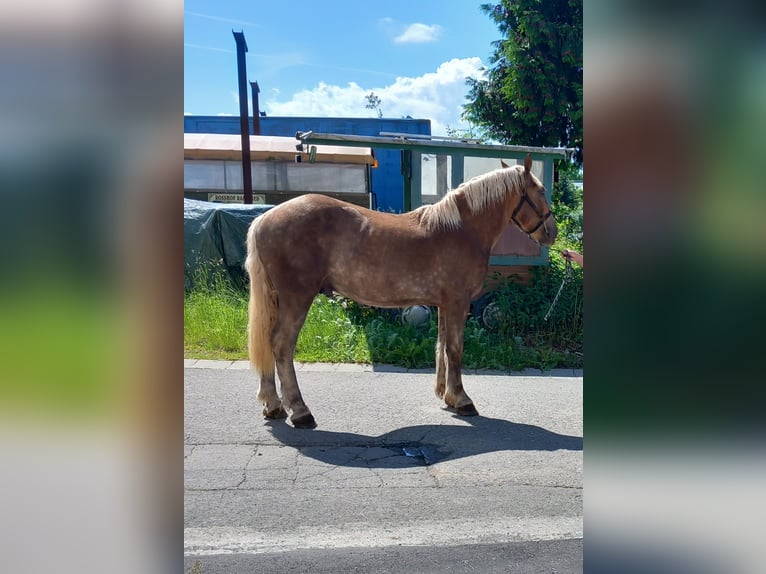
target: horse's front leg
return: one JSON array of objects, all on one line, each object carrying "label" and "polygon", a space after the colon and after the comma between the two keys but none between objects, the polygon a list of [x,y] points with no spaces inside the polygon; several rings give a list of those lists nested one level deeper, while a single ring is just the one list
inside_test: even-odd
[{"label": "horse's front leg", "polygon": [[440,399],[444,399],[447,367],[446,358],[446,322],[441,307],[438,310],[438,334],[435,352],[436,377],[435,388],[435,394]]},{"label": "horse's front leg", "polygon": [[439,319],[440,323],[439,329],[441,338],[442,325],[441,327],[442,315],[444,319],[444,336],[443,343],[446,348],[446,380],[444,400],[447,405],[455,410],[458,415],[467,416],[479,415],[469,396],[464,391],[461,374],[464,343],[464,330],[469,308],[469,302],[462,302],[440,309]]}]

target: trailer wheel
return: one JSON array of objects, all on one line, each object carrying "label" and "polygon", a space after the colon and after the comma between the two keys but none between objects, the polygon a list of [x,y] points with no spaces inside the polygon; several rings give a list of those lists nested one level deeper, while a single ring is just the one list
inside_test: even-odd
[{"label": "trailer wheel", "polygon": [[494,294],[488,293],[471,303],[471,315],[477,319],[481,326],[491,331],[497,330],[500,326],[504,318],[504,314],[500,306],[495,299]]}]

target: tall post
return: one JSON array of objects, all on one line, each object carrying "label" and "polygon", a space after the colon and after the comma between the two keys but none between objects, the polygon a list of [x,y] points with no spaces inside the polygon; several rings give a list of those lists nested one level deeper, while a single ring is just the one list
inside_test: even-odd
[{"label": "tall post", "polygon": [[241,140],[242,154],[243,186],[244,204],[253,204],[253,202],[250,144],[249,121],[246,66],[245,53],[248,51],[243,32],[233,32],[237,49],[237,62],[239,95]]},{"label": "tall post", "polygon": [[448,156],[439,154],[440,155],[436,155],[436,195],[440,198],[447,194],[449,189],[448,180]]},{"label": "tall post", "polygon": [[252,94],[253,110],[253,135],[260,135],[261,132],[260,127],[260,120],[259,97],[258,95],[260,90],[257,81],[253,82],[250,82]]},{"label": "tall post", "polygon": [[401,172],[403,176],[403,212],[408,212],[412,210],[412,150],[408,149],[403,149],[401,152]]}]

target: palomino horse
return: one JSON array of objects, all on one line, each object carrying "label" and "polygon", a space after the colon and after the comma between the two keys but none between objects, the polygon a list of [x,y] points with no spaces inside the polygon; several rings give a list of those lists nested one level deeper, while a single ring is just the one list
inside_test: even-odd
[{"label": "palomino horse", "polygon": [[[480,292],[488,267],[490,250],[510,221],[540,244],[551,245],[557,236],[557,227],[546,200],[544,187],[531,170],[532,157],[528,155],[523,166],[506,166],[464,182],[438,202],[403,214],[377,212],[321,195],[304,195],[279,205],[255,220],[248,230],[246,268],[250,278],[249,324],[248,330],[250,362],[260,376],[259,400],[265,404],[263,414],[268,418],[285,418],[289,410],[294,427],[313,428],[317,425],[300,392],[293,363],[297,337],[316,294],[334,291],[365,305],[396,308],[414,305],[438,306],[438,339],[436,347],[436,395],[459,415],[479,414],[462,386],[461,373],[464,329],[472,298]],[[281,385],[281,400],[276,390],[275,365]]]}]

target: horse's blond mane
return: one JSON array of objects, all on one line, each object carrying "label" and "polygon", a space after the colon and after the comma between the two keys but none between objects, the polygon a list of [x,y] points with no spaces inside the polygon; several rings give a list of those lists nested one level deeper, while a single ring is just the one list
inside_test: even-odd
[{"label": "horse's blond mane", "polygon": [[524,185],[524,166],[517,165],[510,168],[501,168],[475,177],[452,190],[436,204],[422,206],[416,210],[420,215],[420,221],[428,230],[433,231],[441,229],[458,229],[461,225],[461,217],[456,199],[462,195],[466,200],[471,213],[476,214],[503,200],[507,194],[522,190]]}]

